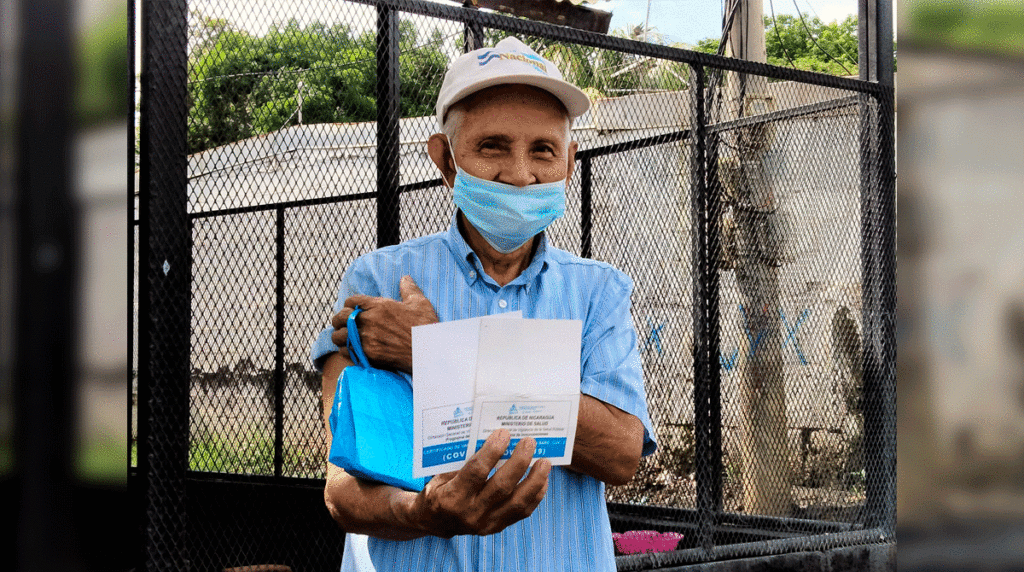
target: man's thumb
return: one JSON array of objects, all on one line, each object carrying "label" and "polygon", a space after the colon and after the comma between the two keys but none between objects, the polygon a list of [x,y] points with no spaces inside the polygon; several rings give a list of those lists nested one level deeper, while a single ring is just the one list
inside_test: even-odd
[{"label": "man's thumb", "polygon": [[409,302],[411,297],[416,296],[425,297],[420,289],[411,276],[407,275],[401,278],[400,283],[400,294],[403,302]]}]

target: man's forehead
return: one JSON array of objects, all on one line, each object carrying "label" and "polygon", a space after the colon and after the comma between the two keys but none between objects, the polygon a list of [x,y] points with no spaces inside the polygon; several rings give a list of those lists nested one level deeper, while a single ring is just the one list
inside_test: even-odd
[{"label": "man's forehead", "polygon": [[468,96],[455,104],[471,115],[486,111],[491,107],[515,103],[525,104],[539,109],[552,110],[564,119],[568,119],[569,115],[564,105],[558,98],[546,91],[536,87],[518,84],[503,84],[483,89]]}]

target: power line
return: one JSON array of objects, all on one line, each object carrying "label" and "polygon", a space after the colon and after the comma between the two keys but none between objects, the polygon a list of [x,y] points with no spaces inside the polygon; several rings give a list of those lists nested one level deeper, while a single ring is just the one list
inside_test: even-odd
[{"label": "power line", "polygon": [[736,13],[742,0],[731,0],[731,8],[729,12],[728,17],[724,22],[722,34],[717,52],[719,56],[724,55],[725,47],[734,19]]},{"label": "power line", "polygon": [[773,23],[773,29],[785,56],[792,68],[796,69],[796,65],[786,49],[778,29],[778,23],[774,11],[773,0],[769,0],[770,7]]},{"label": "power line", "polygon": [[[723,71],[719,68],[715,67],[710,70],[708,74],[707,81],[709,91],[707,100],[711,103],[708,110],[710,118],[717,117],[721,106],[722,91],[718,89]],[[722,33],[716,53],[720,56],[724,55],[726,43],[734,18],[739,6],[739,0],[723,0],[723,20]]]},{"label": "power line", "polygon": [[796,9],[801,22],[804,28],[815,47],[816,47],[830,60],[838,64],[846,71],[848,75],[853,75],[851,71],[844,65],[833,57],[830,53],[823,49],[816,41],[813,34],[811,33],[797,4],[796,0],[792,0]]},{"label": "power line", "polygon": [[[858,61],[858,57],[854,57],[840,44],[836,45],[843,53],[847,57],[850,62]],[[811,4],[809,0],[805,0],[805,1],[815,17],[821,20],[820,15],[818,15],[812,4]]]}]

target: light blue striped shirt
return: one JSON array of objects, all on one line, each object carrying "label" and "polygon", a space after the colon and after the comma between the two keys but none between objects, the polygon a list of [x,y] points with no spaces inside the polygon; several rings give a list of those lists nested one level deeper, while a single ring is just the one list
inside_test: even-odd
[{"label": "light blue striped shirt", "polygon": [[[375,251],[356,259],[343,276],[334,310],[340,311],[349,295],[360,294],[400,299],[399,284],[401,276],[410,274],[432,304],[441,322],[521,310],[523,318],[582,320],[581,392],[631,413],[641,420],[644,428],[643,455],[655,450],[630,308],[633,280],[608,264],[578,257],[548,245],[543,234],[531,264],[518,278],[501,287],[483,271],[482,264],[461,235],[454,215],[448,231],[423,237]],[[552,467],[547,494],[529,518],[513,524],[500,533],[484,537],[469,535],[447,539],[425,537],[409,541],[392,541],[369,538],[366,545],[376,571],[561,571],[612,572],[615,567],[610,525],[604,495],[604,484],[595,478],[558,467]],[[326,328],[317,336],[310,355],[319,370],[326,355],[339,349],[330,340],[332,328]],[[361,569],[351,554],[346,554],[346,568]]]}]

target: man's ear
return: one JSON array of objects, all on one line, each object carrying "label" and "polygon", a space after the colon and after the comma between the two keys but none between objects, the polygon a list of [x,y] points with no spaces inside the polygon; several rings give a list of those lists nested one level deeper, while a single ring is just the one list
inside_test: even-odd
[{"label": "man's ear", "polygon": [[428,140],[427,144],[429,157],[441,173],[446,185],[450,188],[453,188],[456,171],[452,157],[453,150],[449,150],[450,145],[447,136],[442,133],[434,133]]},{"label": "man's ear", "polygon": [[567,151],[567,175],[565,180],[567,185],[571,182],[572,177],[576,165],[575,161],[575,157],[578,147],[577,141],[570,141]]}]

